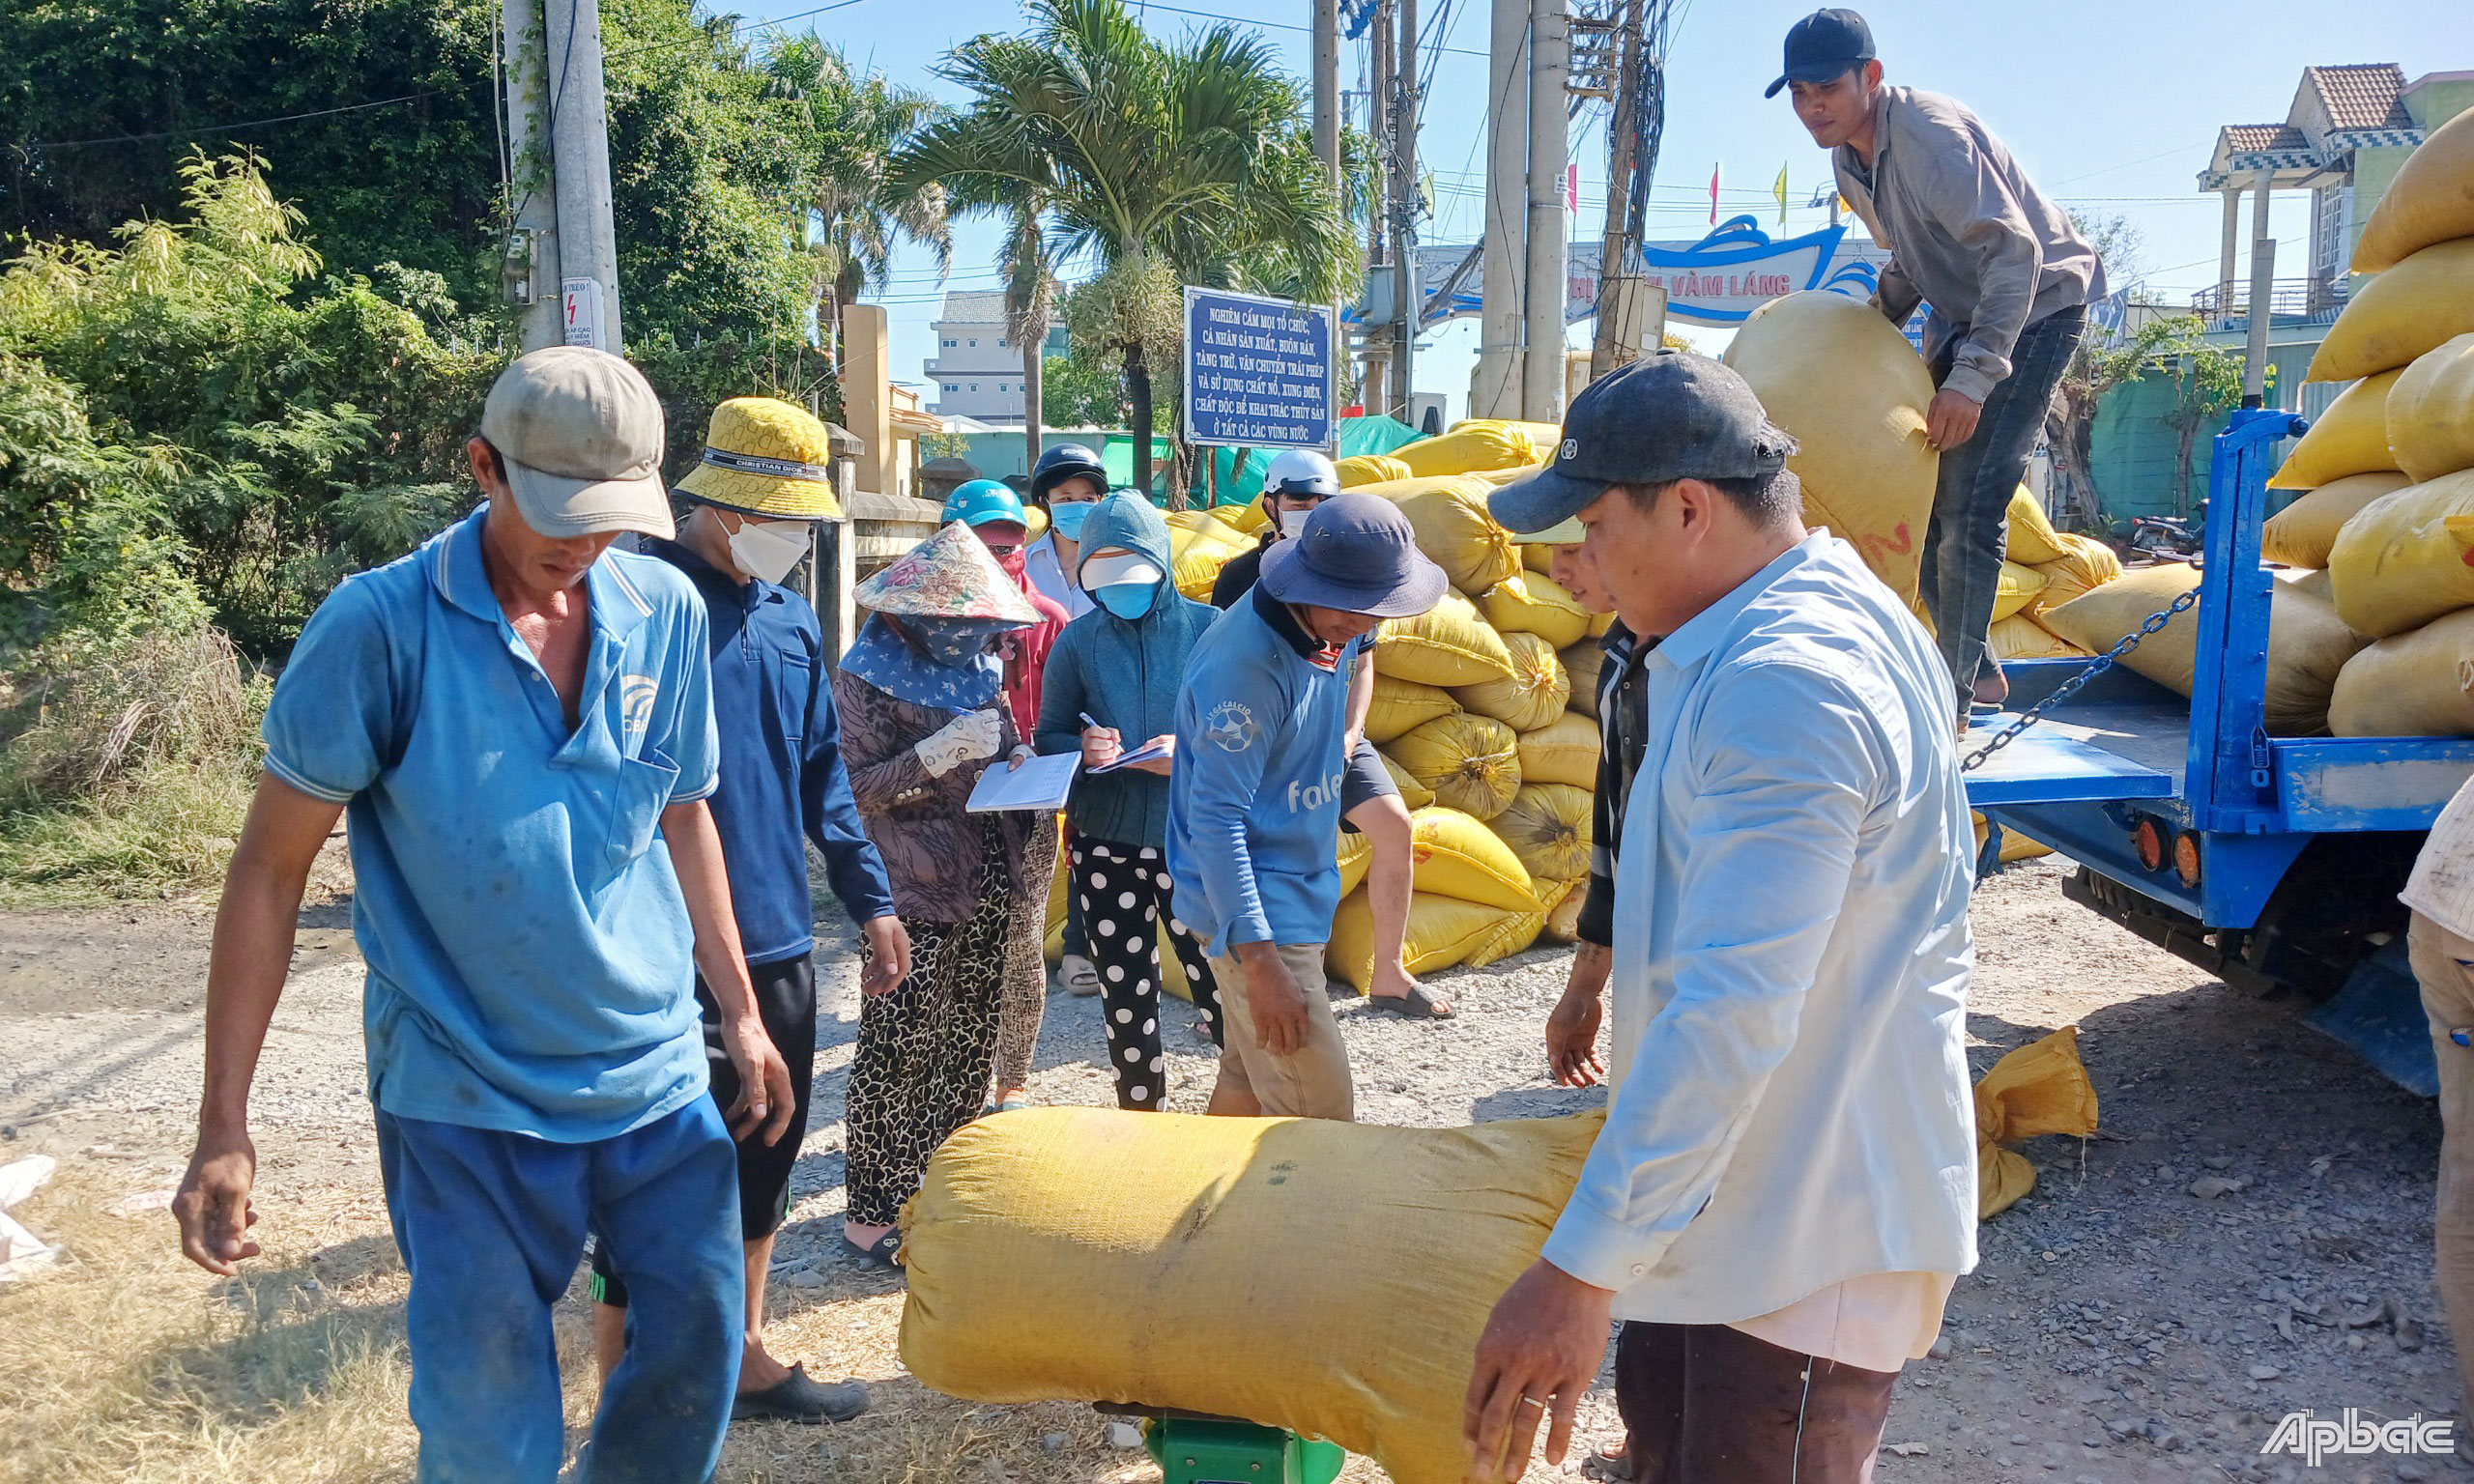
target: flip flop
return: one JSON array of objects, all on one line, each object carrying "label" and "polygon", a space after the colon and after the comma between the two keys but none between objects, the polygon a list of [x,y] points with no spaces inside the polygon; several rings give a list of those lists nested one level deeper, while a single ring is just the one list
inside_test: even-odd
[{"label": "flip flop", "polygon": [[1367,996],[1370,1005],[1379,1011],[1412,1019],[1438,1020],[1453,1018],[1457,1010],[1446,1008],[1443,1001],[1422,985],[1413,985],[1408,994],[1401,996]]},{"label": "flip flop", "polygon": [[863,1264],[890,1270],[898,1267],[901,1233],[897,1230],[886,1233],[871,1245],[864,1246],[850,1239],[846,1232],[839,1239],[843,1247],[859,1258]]}]

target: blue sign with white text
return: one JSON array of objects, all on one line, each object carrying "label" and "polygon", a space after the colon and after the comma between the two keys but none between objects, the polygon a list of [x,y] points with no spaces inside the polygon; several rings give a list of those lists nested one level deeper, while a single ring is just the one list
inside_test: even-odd
[{"label": "blue sign with white text", "polygon": [[1333,443],[1333,328],[1331,308],[1188,286],[1184,291],[1186,328],[1185,400],[1188,441],[1194,444],[1329,449]]}]

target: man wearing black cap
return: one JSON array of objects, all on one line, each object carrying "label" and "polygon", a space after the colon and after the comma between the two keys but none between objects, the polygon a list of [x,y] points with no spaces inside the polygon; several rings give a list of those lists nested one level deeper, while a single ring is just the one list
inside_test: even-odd
[{"label": "man wearing black cap", "polygon": [[1885,84],[1868,25],[1854,10],[1825,9],[1798,21],[1785,40],[1785,70],[1765,96],[1789,88],[1797,114],[1817,143],[1832,152],[1838,190],[1890,256],[1872,300],[1894,323],[1903,325],[1921,301],[1931,306],[1924,345],[1939,389],[1927,412],[1927,440],[1942,455],[1931,530],[1921,556],[1920,589],[1963,700],[1999,701],[2008,692],[1997,664],[1986,664],[1986,642],[2006,538],[2006,510],[2044,422],[2047,407],[2084,329],[2086,304],[2106,294],[2101,262],[2063,211],[2040,193],[2002,143],[1966,106],[1940,95]]},{"label": "man wearing black cap", "polygon": [[1324,953],[1340,897],[1335,856],[1347,758],[1349,674],[1383,618],[1423,614],[1449,587],[1445,573],[1417,550],[1407,518],[1380,497],[1343,492],[1322,501],[1297,537],[1268,548],[1253,590],[1206,631],[1191,653],[1176,708],[1177,765],[1171,774],[1167,855],[1177,915],[1205,944],[1220,989],[1225,1042],[1211,1112],[1352,1119],[1351,1072],[1324,987]]},{"label": "man wearing black cap", "polygon": [[1577,1402],[1599,1371],[1610,1315],[1623,1320],[1615,1375],[1636,1484],[1755,1478],[1846,1484],[1867,1477],[1898,1371],[1934,1342],[1950,1285],[1975,1263],[1975,1153],[1964,1042],[1972,836],[1950,731],[1946,674],[1928,634],[1845,540],[1803,528],[1790,441],[1732,369],[1669,352],[1620,369],[1574,399],[1548,469],[1490,498],[1498,523],[1530,531],[1577,516],[1601,581],[1630,631],[1664,637],[1638,659],[1646,744],[1625,818],[1615,886],[1609,1116],[1539,1259],[1500,1299],[1479,1346],[1465,1413],[1473,1477],[1517,1475],[1546,1419],[1548,1462],[1563,1462]]}]

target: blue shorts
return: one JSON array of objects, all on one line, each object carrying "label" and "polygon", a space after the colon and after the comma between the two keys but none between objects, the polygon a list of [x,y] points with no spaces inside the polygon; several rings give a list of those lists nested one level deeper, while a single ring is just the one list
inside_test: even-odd
[{"label": "blue shorts", "polygon": [[1342,829],[1359,834],[1356,826],[1349,822],[1348,815],[1361,805],[1379,797],[1398,797],[1398,788],[1372,743],[1362,737],[1346,762],[1341,782],[1340,806]]}]

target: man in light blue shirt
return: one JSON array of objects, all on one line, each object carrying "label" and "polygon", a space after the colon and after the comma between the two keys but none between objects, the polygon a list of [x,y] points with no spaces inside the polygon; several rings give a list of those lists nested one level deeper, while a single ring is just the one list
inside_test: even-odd
[{"label": "man in light blue shirt", "polygon": [[264,725],[267,765],[226,881],[209,971],[206,1077],[198,1144],[175,1205],[187,1256],[221,1274],[249,1255],[254,1152],[245,1130],[248,1083],[282,985],[307,870],[339,814],[349,810],[357,939],[364,957],[368,1076],[390,1217],[410,1275],[411,1413],[421,1435],[418,1479],[549,1484],[562,1466],[563,1421],[551,1316],[592,1229],[607,1241],[635,1296],[627,1357],[604,1385],[587,1473],[591,1480],[703,1480],[716,1464],[740,1363],[743,1297],[734,1146],[707,1087],[694,973],[711,985],[743,1093],[729,1119],[779,1138],[792,1108],[788,1073],[753,1005],[708,798],[718,778],[703,603],[685,577],[657,558],[607,549],[620,532],[675,533],[658,475],[663,440],[659,403],[634,368],[605,352],[561,346],[523,357],[499,379],[468,452],[487,504],[410,556],[344,583],[309,620],[279,680]]},{"label": "man in light blue shirt", "polygon": [[1845,541],[1802,526],[1790,438],[1771,426],[1743,380],[1715,360],[1667,352],[1617,371],[1575,399],[1547,470],[1492,497],[1495,518],[1516,531],[1574,516],[1625,626],[1665,638],[1640,661],[1646,745],[1625,810],[1615,886],[1610,1114],[1539,1261],[1501,1298],[1479,1348],[1466,1414],[1476,1474],[1517,1474],[1544,1417],[1549,1462],[1561,1463],[1577,1401],[1599,1371],[1610,1315],[1623,1320],[1616,1378],[1636,1484],[1721,1477],[1847,1480],[1867,1476],[1899,1369],[1933,1343],[1951,1283],[1973,1266],[1976,1203],[1972,1102],[1964,1053],[1972,836],[1947,718],[1948,674],[1929,635]]}]

